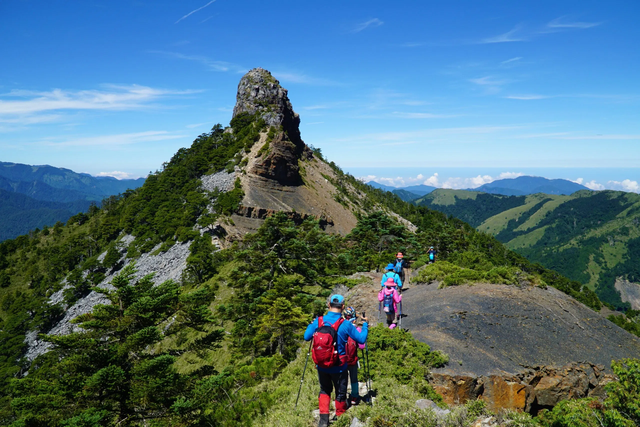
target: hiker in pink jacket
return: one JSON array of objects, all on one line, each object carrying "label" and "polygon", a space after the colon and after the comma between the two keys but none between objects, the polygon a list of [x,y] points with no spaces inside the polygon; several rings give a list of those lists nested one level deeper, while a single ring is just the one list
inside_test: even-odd
[{"label": "hiker in pink jacket", "polygon": [[[378,295],[382,310],[386,313],[387,323],[390,329],[396,328],[396,319],[397,305],[402,301],[402,297],[397,291],[395,282],[392,278],[388,278],[384,285],[385,285]],[[399,320],[399,315],[397,317]]]}]

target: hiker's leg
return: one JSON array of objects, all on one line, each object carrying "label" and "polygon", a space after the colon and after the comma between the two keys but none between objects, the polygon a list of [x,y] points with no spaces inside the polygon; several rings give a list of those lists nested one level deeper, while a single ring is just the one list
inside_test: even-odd
[{"label": "hiker's leg", "polygon": [[395,323],[395,311],[390,311],[386,313],[387,317],[387,325],[390,326],[391,326],[391,324]]},{"label": "hiker's leg", "polygon": [[345,369],[343,372],[334,374],[332,376],[335,384],[336,392],[336,399],[334,403],[336,410],[336,416],[338,417],[346,411],[347,407],[346,397],[348,380],[348,370]]},{"label": "hiker's leg", "polygon": [[330,410],[330,405],[331,395],[333,388],[332,374],[325,373],[318,370],[318,374],[320,386],[319,401],[319,410],[320,414],[329,414]]},{"label": "hiker's leg", "polygon": [[358,364],[349,367],[349,374],[351,386],[351,396],[354,397],[358,397],[359,395],[358,373]]}]

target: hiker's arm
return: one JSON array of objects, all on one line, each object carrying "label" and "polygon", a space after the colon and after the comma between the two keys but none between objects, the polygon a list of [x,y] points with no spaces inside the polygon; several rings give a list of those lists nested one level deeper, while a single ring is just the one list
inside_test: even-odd
[{"label": "hiker's arm", "polygon": [[348,335],[352,338],[359,344],[365,344],[367,339],[368,333],[368,323],[364,322],[362,326],[362,330],[358,331],[356,327],[352,323],[348,331]]},{"label": "hiker's arm", "polygon": [[309,342],[312,338],[318,327],[318,319],[316,318],[307,328],[304,334],[304,340]]}]

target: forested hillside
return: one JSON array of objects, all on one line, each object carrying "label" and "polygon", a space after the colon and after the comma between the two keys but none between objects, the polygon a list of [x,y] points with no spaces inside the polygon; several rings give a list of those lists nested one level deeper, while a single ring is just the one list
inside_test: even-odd
[{"label": "forested hillside", "polygon": [[[322,158],[320,151],[303,147],[280,114],[287,93],[269,73],[258,69],[261,85],[278,94],[277,103],[262,103],[257,113],[236,112],[228,129],[218,125],[195,139],[191,147],[180,149],[160,170],[150,175],[142,187],[106,199],[102,206],[72,217],[67,223],[0,243],[0,424],[15,426],[206,426],[274,425],[271,412],[302,420],[292,425],[309,425],[310,412],[294,416],[291,406],[281,406],[293,396],[304,355],[299,353],[302,332],[311,319],[325,310],[325,299],[337,284],[353,287],[360,283],[352,274],[381,268],[401,250],[417,269],[426,262],[426,248],[436,245],[441,263],[453,267],[438,274],[452,285],[488,281],[504,285],[555,287],[597,311],[602,305],[592,290],[532,262],[505,247],[492,236],[448,215],[404,202],[398,196],[367,186]],[[276,182],[285,178],[316,192],[322,181],[332,184],[334,201],[357,216],[357,224],[345,235],[328,233],[323,230],[336,213],[302,215],[298,212],[272,210],[249,218],[261,224],[255,232],[237,237],[230,233],[248,213],[242,179],[258,170],[262,182],[272,178],[269,187],[292,191],[292,185]],[[440,400],[426,380],[429,369],[447,362],[445,356],[416,341],[405,332],[378,328],[371,336],[375,377],[387,395]],[[185,245],[189,246],[180,278],[156,284],[152,275],[136,276],[137,263]],[[224,173],[238,177],[230,188],[206,190],[203,184]],[[380,425],[391,425],[412,412],[385,413],[375,412]],[[68,313],[80,313],[66,332],[48,335]],[[39,341],[49,343],[48,352],[40,352],[32,361],[25,352]],[[81,306],[93,297],[105,303],[82,313]],[[314,161],[325,166],[328,172],[314,182]],[[307,409],[318,396],[307,392],[303,406]],[[285,124],[280,128],[268,123],[274,117]],[[606,409],[616,415],[621,403]]]},{"label": "forested hillside", "polygon": [[438,190],[416,202],[468,221],[479,230],[493,235],[511,249],[525,256],[532,262],[537,262],[587,286],[596,291],[603,300],[619,308],[629,307],[623,303],[614,287],[616,277],[622,277],[632,282],[640,281],[638,266],[640,238],[640,196],[633,193],[606,191],[599,192],[581,191],[570,196],[539,194],[528,196],[502,196],[451,190]]}]

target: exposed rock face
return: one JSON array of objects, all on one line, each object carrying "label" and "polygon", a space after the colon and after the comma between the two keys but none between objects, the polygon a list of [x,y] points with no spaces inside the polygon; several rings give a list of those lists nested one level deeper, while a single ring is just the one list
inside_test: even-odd
[{"label": "exposed rock face", "polygon": [[264,119],[267,125],[275,128],[276,132],[272,140],[268,142],[269,148],[259,161],[252,165],[250,172],[256,175],[269,179],[275,180],[282,185],[299,185],[303,183],[298,164],[298,160],[302,158],[307,159],[311,157],[311,152],[301,139],[299,128],[300,119],[298,114],[294,112],[286,91],[269,72],[261,68],[256,68],[249,71],[241,80],[238,87],[237,100],[233,114],[233,118],[242,113],[256,114]]},{"label": "exposed rock face", "polygon": [[640,310],[640,284],[634,283],[629,281],[622,278],[617,278],[615,283],[615,287],[620,293],[622,301],[630,303],[632,309],[636,310]]},{"label": "exposed rock face", "polygon": [[[154,273],[153,282],[159,284],[169,279],[179,281],[182,273],[186,267],[186,259],[189,255],[190,242],[182,244],[175,244],[168,251],[152,256],[153,251],[143,254],[137,260],[123,259],[123,267],[132,262],[136,262],[136,268],[135,279],[139,279],[148,274]],[[52,329],[48,333],[52,335],[64,335],[78,331],[80,327],[70,322],[77,316],[91,312],[97,304],[110,304],[109,300],[102,294],[92,291],[89,295],[79,300],[66,310],[64,318]],[[51,344],[37,339],[37,331],[32,331],[25,337],[25,342],[28,346],[25,356],[30,362],[40,355],[45,353],[51,348]],[[113,278],[119,272],[112,272],[96,287],[104,289],[114,289],[110,283]],[[52,304],[60,303],[63,299],[63,289],[53,294],[48,301]],[[125,248],[134,240],[133,236],[124,236],[120,242]]]},{"label": "exposed rock face", "polygon": [[486,401],[490,409],[494,410],[501,409],[522,410],[535,414],[544,409],[550,409],[562,400],[589,397],[604,397],[604,386],[615,378],[611,375],[604,373],[604,366],[587,363],[573,363],[560,368],[546,367],[537,367],[529,369],[519,375],[493,375],[483,376],[455,375],[436,373],[432,374],[431,382],[437,392],[441,394],[447,404],[458,404],[479,398]]}]

